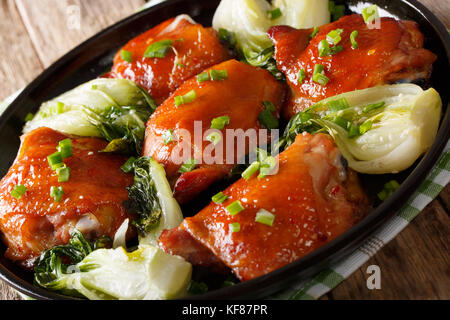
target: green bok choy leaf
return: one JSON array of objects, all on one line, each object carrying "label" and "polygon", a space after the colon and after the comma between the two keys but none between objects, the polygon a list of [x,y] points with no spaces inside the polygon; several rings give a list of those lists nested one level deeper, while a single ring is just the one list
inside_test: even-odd
[{"label": "green bok choy leaf", "polygon": [[104,152],[117,152],[131,154],[140,154],[145,128],[145,124],[151,114],[157,106],[153,99],[142,89],[133,82],[125,79],[95,79],[79,86],[53,99],[42,104],[34,118],[26,123],[23,131],[26,133],[39,127],[48,127],[71,135],[95,137],[103,137],[111,143],[104,149]]},{"label": "green bok choy leaf", "polygon": [[339,149],[348,162],[349,166],[357,172],[371,174],[397,173],[408,168],[424,153],[430,148],[436,136],[441,115],[442,103],[440,96],[434,89],[424,90],[415,84],[399,84],[379,86],[367,89],[350,92],[328,98],[295,115],[290,121],[280,142],[281,147],[292,144],[297,134],[305,131],[310,133],[327,132],[333,137]]},{"label": "green bok choy leaf", "polygon": [[[192,265],[180,257],[171,255],[154,246],[142,244],[133,252],[128,252],[122,247],[111,249],[100,248],[95,250],[79,231],[75,231],[68,245],[55,247],[44,252],[41,256],[35,269],[35,283],[43,288],[63,294],[72,296],[83,297],[94,300],[129,299],[137,300],[148,299],[168,299],[180,297],[186,294],[191,279]],[[71,264],[62,264],[63,259],[71,259]]]},{"label": "green bok choy leaf", "polygon": [[183,221],[183,216],[179,205],[173,196],[172,191],[166,177],[164,167],[149,157],[142,157],[133,162],[134,175],[134,184],[128,188],[129,196],[130,200],[126,205],[129,211],[137,214],[139,216],[131,223],[138,228],[140,236],[140,243],[157,245],[157,239],[163,230],[177,227]]}]

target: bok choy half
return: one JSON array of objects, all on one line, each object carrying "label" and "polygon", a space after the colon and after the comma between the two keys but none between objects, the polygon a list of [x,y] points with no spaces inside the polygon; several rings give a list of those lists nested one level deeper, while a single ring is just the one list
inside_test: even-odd
[{"label": "bok choy half", "polygon": [[100,78],[85,83],[53,99],[42,104],[39,110],[32,120],[26,123],[23,131],[26,133],[39,127],[48,127],[69,134],[79,136],[102,137],[110,142],[104,152],[117,152],[129,154],[140,154],[145,131],[145,123],[157,106],[153,99],[142,89],[132,81],[124,79],[104,79]]},{"label": "bok choy half", "polygon": [[329,0],[274,0],[271,5],[267,0],[222,0],[219,5],[213,17],[213,26],[219,33],[220,39],[228,42],[229,46],[237,51],[241,56],[243,60],[251,65],[266,69],[274,75],[279,80],[283,78],[282,73],[277,69],[275,61],[273,57],[274,49],[271,41],[268,37],[266,33],[271,26],[280,25],[287,25],[296,28],[309,28],[326,24],[330,22]]},{"label": "bok choy half", "polygon": [[415,84],[399,84],[379,86],[367,89],[350,92],[328,98],[295,115],[290,121],[280,142],[280,147],[287,146],[293,143],[296,135],[305,132],[313,133],[322,132],[327,132],[333,137],[339,149],[348,162],[349,167],[360,173],[373,174],[395,173],[407,169],[424,153],[430,148],[436,136],[440,120],[442,105],[441,98],[435,89],[424,90]]},{"label": "bok choy half", "polygon": [[44,251],[38,261],[35,271],[35,284],[44,288],[66,295],[78,297],[85,297],[92,300],[101,300],[124,299],[130,300],[157,299],[169,299],[185,296],[191,277],[192,265],[180,257],[171,255],[154,246],[142,244],[135,251],[129,252],[122,247],[113,249],[97,248],[85,239],[79,231],[75,230],[68,245],[60,246]]},{"label": "bok choy half", "polygon": [[139,242],[145,244],[157,245],[157,239],[163,230],[177,227],[183,220],[182,212],[178,203],[173,196],[172,191],[166,177],[164,167],[150,157],[142,157],[133,162],[133,167],[135,175],[133,185],[128,187],[128,191],[130,200],[126,204],[127,210],[134,213],[138,216],[132,223],[139,230]]}]

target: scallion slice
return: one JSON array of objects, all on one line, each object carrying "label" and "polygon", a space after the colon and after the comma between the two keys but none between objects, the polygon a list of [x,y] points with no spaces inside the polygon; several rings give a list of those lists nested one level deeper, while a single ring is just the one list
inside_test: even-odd
[{"label": "scallion slice", "polygon": [[125,50],[121,50],[121,53],[120,53],[122,60],[127,61],[125,62],[131,63],[132,61],[132,53],[129,51]]},{"label": "scallion slice", "polygon": [[359,130],[359,134],[362,135],[364,134],[372,128],[373,122],[370,120],[365,121],[363,124],[360,125]]},{"label": "scallion slice", "polygon": [[364,20],[366,24],[369,23],[370,23],[376,19],[379,18],[378,6],[377,5],[374,5],[367,7],[362,10],[362,15]]},{"label": "scallion slice", "polygon": [[260,164],[258,161],[254,161],[241,175],[245,180],[249,180],[254,174],[255,172],[259,170],[260,166]]},{"label": "scallion slice", "polygon": [[57,149],[60,152],[63,159],[69,157],[73,155],[72,144],[72,143],[71,139],[67,138],[59,142]]},{"label": "scallion slice", "polygon": [[353,49],[357,49],[359,47],[357,42],[356,39],[357,38],[359,34],[357,30],[353,30],[355,31],[352,31],[350,35],[350,39],[351,45]]},{"label": "scallion slice", "polygon": [[331,52],[329,45],[329,44],[325,39],[320,41],[318,46],[319,54],[320,57],[329,56]]},{"label": "scallion slice", "polygon": [[155,42],[149,45],[145,51],[143,56],[149,58],[164,58],[169,50],[170,48],[173,44],[172,40],[160,40],[162,41]]},{"label": "scallion slice", "polygon": [[162,136],[164,140],[164,145],[166,145],[174,140],[173,131],[174,130],[170,129],[164,132]]},{"label": "scallion slice", "polygon": [[229,196],[227,196],[221,192],[219,192],[211,198],[214,203],[219,204],[223,203],[228,197]]},{"label": "scallion slice", "polygon": [[306,74],[304,69],[301,69],[298,74],[298,81],[301,85],[306,77]]},{"label": "scallion slice", "polygon": [[27,190],[27,188],[23,185],[19,184],[19,185],[14,186],[13,190],[10,192],[11,196],[12,196],[18,200],[24,195]]},{"label": "scallion slice", "polygon": [[56,114],[60,114],[64,112],[64,108],[65,106],[63,102],[58,101],[56,107]]},{"label": "scallion slice", "polygon": [[320,73],[317,73],[313,75],[313,81],[323,86],[326,86],[329,81],[329,78],[326,76]]},{"label": "scallion slice", "polygon": [[265,177],[270,174],[277,164],[276,158],[272,156],[267,156],[264,160],[260,162],[260,165],[258,178],[260,179]]},{"label": "scallion slice", "polygon": [[211,128],[214,129],[221,130],[227,125],[230,123],[230,119],[229,116],[222,116],[212,119],[211,124]]},{"label": "scallion slice", "polygon": [[343,29],[338,28],[338,29],[333,30],[328,33],[326,37],[327,41],[332,44],[336,45],[342,40],[341,35],[343,33]]},{"label": "scallion slice", "polygon": [[392,180],[387,183],[384,186],[383,190],[379,193],[377,194],[379,199],[383,201],[387,199],[390,196],[400,187],[399,183],[395,180]]},{"label": "scallion slice", "polygon": [[179,172],[182,173],[190,172],[191,171],[196,167],[197,163],[195,159],[193,158],[189,158],[191,159],[186,160],[182,166],[180,167]]},{"label": "scallion slice", "polygon": [[132,156],[121,166],[121,170],[126,173],[130,173],[133,169],[134,162],[136,161],[136,158]]},{"label": "scallion slice", "polygon": [[216,81],[225,80],[228,78],[228,74],[226,70],[216,70],[212,69],[211,71],[210,69],[210,77],[212,81]]},{"label": "scallion slice", "polygon": [[233,216],[244,210],[244,208],[241,204],[239,200],[236,200],[227,206],[226,209],[229,213],[229,214]]},{"label": "scallion slice", "polygon": [[383,107],[385,105],[385,101],[377,103],[368,105],[363,107],[362,111],[365,113],[368,113],[376,109]]},{"label": "scallion slice", "polygon": [[337,116],[333,119],[333,122],[337,124],[343,128],[347,130],[350,130],[351,124],[351,122],[341,117]]},{"label": "scallion slice", "polygon": [[240,230],[240,223],[237,222],[229,224],[229,230],[234,233],[235,232],[239,232]]},{"label": "scallion slice", "polygon": [[271,20],[275,20],[282,16],[282,12],[281,12],[280,8],[276,8],[272,10],[268,10],[267,13],[269,19]]},{"label": "scallion slice", "polygon": [[210,79],[209,76],[208,72],[204,72],[197,75],[197,80],[199,83],[207,81]]},{"label": "scallion slice", "polygon": [[70,175],[70,168],[68,167],[64,164],[63,166],[57,168],[56,170],[58,177],[58,182],[65,182],[69,181]]},{"label": "scallion slice", "polygon": [[310,35],[310,39],[311,38],[315,37],[318,32],[319,32],[319,28],[317,27],[318,26],[314,27],[313,31]]},{"label": "scallion slice", "polygon": [[260,209],[257,213],[255,218],[255,222],[256,222],[270,226],[273,226],[274,218],[275,220],[275,215],[271,213],[264,209]]},{"label": "scallion slice", "polygon": [[191,102],[195,100],[197,96],[196,97],[196,92],[193,90],[190,91],[184,95],[180,96],[177,96],[174,98],[175,104],[177,107],[183,104],[186,104]]},{"label": "scallion slice", "polygon": [[60,167],[63,163],[63,159],[61,154],[62,153],[58,151],[48,156],[47,159],[49,164],[52,169],[52,170],[56,170],[56,168]]},{"label": "scallion slice", "polygon": [[221,141],[222,137],[221,133],[217,132],[211,132],[206,138],[207,141],[209,141],[215,145],[216,145]]},{"label": "scallion slice", "polygon": [[61,201],[64,194],[63,188],[62,186],[58,187],[52,186],[50,189],[50,196],[54,198],[54,201],[59,202]]}]

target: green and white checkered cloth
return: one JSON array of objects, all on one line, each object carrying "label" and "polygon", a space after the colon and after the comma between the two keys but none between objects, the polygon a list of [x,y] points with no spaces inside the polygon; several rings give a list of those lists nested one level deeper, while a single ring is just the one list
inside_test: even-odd
[{"label": "green and white checkered cloth", "polygon": [[[316,276],[311,279],[307,279],[288,288],[287,289],[269,298],[273,299],[313,300],[319,298],[333,289],[357,270],[407,226],[441,191],[450,181],[450,141],[449,141],[435,166],[424,182],[407,203],[398,213],[381,227],[368,239],[363,242],[360,247],[337,263],[320,272]],[[0,104],[0,114],[2,113],[21,91],[21,89]],[[166,0],[151,0],[140,10],[142,10],[162,2]]]}]

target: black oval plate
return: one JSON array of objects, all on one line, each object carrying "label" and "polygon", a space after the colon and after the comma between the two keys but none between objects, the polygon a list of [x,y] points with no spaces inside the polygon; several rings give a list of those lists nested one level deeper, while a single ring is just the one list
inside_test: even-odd
[{"label": "black oval plate", "polygon": [[[435,64],[430,84],[440,93],[443,101],[444,116],[435,142],[426,155],[411,168],[394,177],[403,182],[393,196],[379,206],[362,221],[338,238],[301,259],[261,277],[223,289],[216,290],[193,298],[205,299],[264,298],[284,288],[289,284],[311,276],[353,250],[378,227],[395,214],[418,188],[438,159],[450,136],[450,118],[448,114],[449,95],[448,84],[448,76],[450,56],[450,37],[442,23],[427,9],[415,0],[392,0],[362,1],[337,1],[346,3],[348,12],[360,12],[361,8],[371,4],[376,4],[380,7],[382,16],[389,15],[401,19],[407,19],[417,21],[425,37],[425,46],[440,57]],[[64,56],[47,69],[29,85],[23,91],[7,109],[0,118],[0,141],[1,145],[0,162],[0,176],[5,175],[16,155],[19,147],[19,139],[26,114],[30,112],[36,112],[41,103],[100,75],[111,66],[113,56],[122,45],[135,36],[171,17],[184,13],[191,15],[195,20],[204,25],[211,25],[211,19],[220,0],[172,0],[160,4],[129,17],[104,30],[83,43]],[[72,299],[32,286],[32,275],[25,272],[3,257],[5,246],[0,246],[0,277],[14,288],[30,297],[38,299]],[[381,176],[363,176],[363,183],[373,191],[380,190],[384,182],[392,177],[388,175]]]}]

